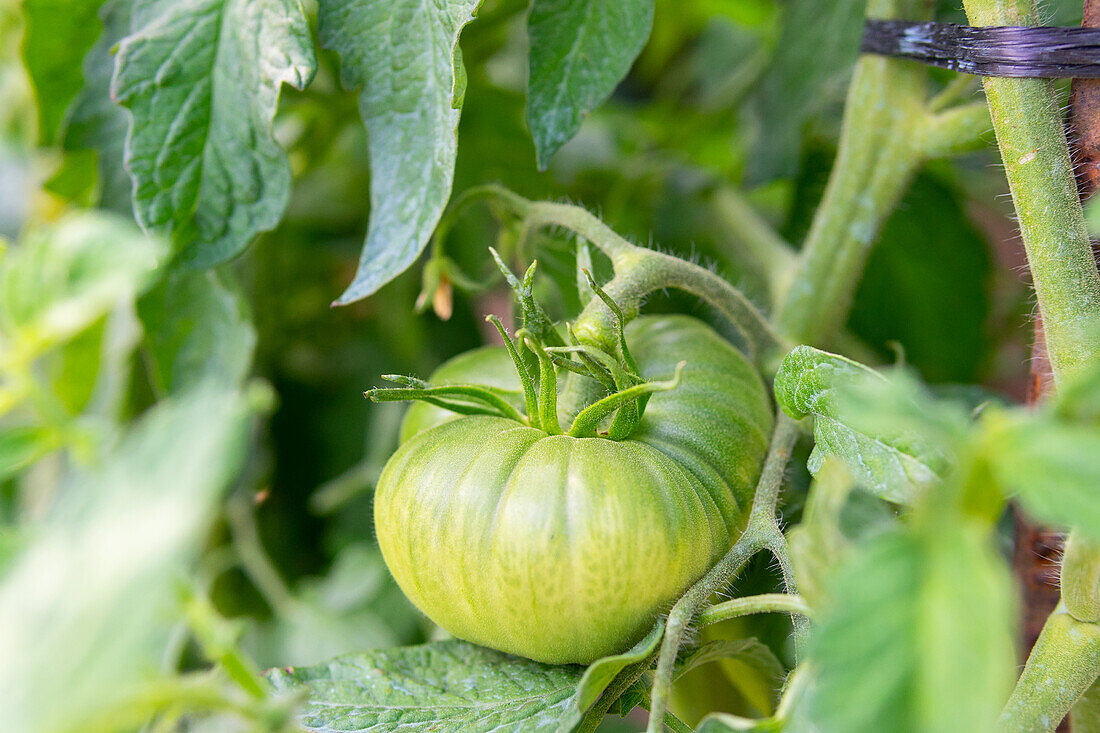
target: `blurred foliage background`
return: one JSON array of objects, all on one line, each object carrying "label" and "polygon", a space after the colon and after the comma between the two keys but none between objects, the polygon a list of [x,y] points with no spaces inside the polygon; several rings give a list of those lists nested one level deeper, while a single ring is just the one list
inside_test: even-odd
[{"label": "blurred foliage background", "polygon": [[[243,440],[228,500],[203,503],[205,528],[190,567],[218,614],[241,623],[242,647],[261,666],[314,663],[341,652],[424,641],[436,633],[407,603],[390,578],[372,539],[370,486],[395,443],[402,407],[368,404],[361,395],[385,373],[429,374],[440,362],[487,339],[484,314],[508,315],[509,299],[486,248],[499,246],[516,265],[536,253],[545,273],[543,300],[556,316],[570,318],[578,307],[570,242],[547,233],[522,254],[486,211],[471,208],[436,251],[371,298],[347,307],[330,307],[354,273],[369,213],[367,143],[353,93],[339,88],[335,56],[322,52],[318,77],[306,91],[284,90],[275,131],[290,155],[295,182],[284,221],[238,259],[209,274],[156,277],[157,252],[128,221],[128,183],[118,157],[120,140],[86,139],[79,122],[97,111],[79,97],[61,140],[41,138],[38,101],[21,58],[23,15],[18,0],[0,0],[0,235],[10,240],[2,261],[4,348],[23,338],[37,345],[24,364],[47,396],[41,400],[15,388],[20,372],[4,361],[3,471],[0,475],[0,566],[28,543],[66,480],[96,472],[152,406],[191,380],[218,375],[225,384],[258,379],[270,389],[248,404],[270,406]],[[626,80],[541,173],[524,121],[526,52],[523,1],[487,0],[461,40],[468,78],[454,191],[497,181],[525,196],[579,201],[625,237],[707,263],[757,299],[766,287],[746,264],[740,233],[758,215],[795,247],[802,240],[828,177],[848,77],[856,55],[864,3],[854,0],[658,0],[652,37]],[[884,230],[859,291],[843,347],[871,364],[905,360],[930,382],[1021,397],[1026,382],[1032,302],[990,131],[988,149],[924,168]],[[783,658],[786,630],[779,619],[745,622]],[[184,636],[169,664],[184,669],[203,664],[202,640]],[[1060,0],[1045,7],[1051,24],[1079,23],[1080,4]],[[661,296],[648,307],[712,316],[685,297]],[[111,63],[109,42],[88,56],[86,76]],[[61,304],[65,326],[52,334],[37,315]],[[766,591],[775,579],[764,564],[744,582]],[[939,2],[936,19],[961,20],[954,2]],[[752,695],[741,700],[725,704],[752,710]],[[204,430],[177,435],[185,444]],[[797,496],[786,515],[798,516]]]}]

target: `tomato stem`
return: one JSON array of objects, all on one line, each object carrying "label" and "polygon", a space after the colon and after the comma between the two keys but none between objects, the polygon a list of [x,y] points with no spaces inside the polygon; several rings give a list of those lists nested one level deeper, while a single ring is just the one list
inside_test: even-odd
[{"label": "tomato stem", "polygon": [[697,626],[702,627],[745,616],[763,613],[785,613],[806,617],[811,617],[811,609],[803,598],[796,595],[780,593],[770,593],[738,598],[713,605],[700,612],[696,619]]},{"label": "tomato stem", "polygon": [[[1100,341],[1096,334],[1100,309],[1100,279],[1084,219],[1063,123],[1050,82],[1042,79],[1009,79],[988,77],[983,84],[1014,204],[1042,319],[1047,354],[1057,386],[1100,365]],[[1089,585],[1087,577],[1077,576],[1100,564],[1098,549],[1076,551],[1072,567],[1063,569],[1063,605],[1048,618],[1000,719],[1002,731],[1044,730],[1057,725],[1100,674],[1100,625],[1077,619],[1065,611],[1066,589],[1075,594]],[[964,8],[972,25],[1035,25],[1040,21],[1033,0],[964,0]],[[1094,581],[1092,605],[1075,596],[1072,605],[1079,610],[1100,603]]]},{"label": "tomato stem", "polygon": [[[886,219],[898,203],[915,171],[928,159],[973,149],[990,129],[989,116],[982,102],[947,108],[969,84],[959,82],[939,96],[926,100],[926,71],[914,62],[866,54],[858,61],[848,93],[839,148],[824,195],[798,258],[795,274],[781,302],[775,322],[780,334],[796,343],[826,345],[838,336],[847,319],[854,294],[871,250]],[[867,14],[877,18],[902,17],[916,19],[928,12],[913,0],[870,0]]]},{"label": "tomato stem", "polygon": [[1000,717],[997,730],[1003,733],[1020,733],[1053,730],[1069,712],[1075,703],[1090,687],[1100,673],[1100,625],[1075,620],[1061,604],[1047,620],[1016,686]]},{"label": "tomato stem", "polygon": [[782,412],[778,418],[769,449],[756,489],[753,506],[745,529],[741,537],[718,563],[682,596],[673,607],[666,622],[665,633],[660,652],[652,690],[652,705],[648,733],[659,733],[660,723],[667,709],[675,662],[686,631],[700,610],[716,592],[727,586],[749,559],[762,550],[773,548],[773,554],[786,556],[785,543],[776,515],[776,507],[784,475],[795,443],[800,433],[798,424]]},{"label": "tomato stem", "polygon": [[[780,338],[759,309],[740,291],[714,272],[675,257],[631,244],[589,211],[577,206],[552,202],[532,202],[501,186],[489,185],[471,189],[469,196],[474,199],[491,198],[525,221],[530,229],[548,226],[561,226],[584,238],[611,259],[616,276],[604,286],[607,295],[616,302],[627,320],[635,316],[644,298],[654,292],[667,288],[682,290],[700,298],[719,311],[744,337],[751,356],[769,359],[786,352],[790,345]],[[590,302],[575,323],[576,334],[582,340],[614,353],[616,344],[616,316],[601,299]]]},{"label": "tomato stem", "polygon": [[[794,278],[779,309],[776,320],[779,331],[796,343],[827,344],[844,325],[864,264],[886,216],[897,204],[922,156],[914,144],[914,130],[924,115],[922,103],[926,72],[915,63],[868,55],[859,59],[848,93],[839,150],[822,202],[817,209],[800,256]],[[893,2],[876,2],[867,12],[889,17],[894,14]]]}]

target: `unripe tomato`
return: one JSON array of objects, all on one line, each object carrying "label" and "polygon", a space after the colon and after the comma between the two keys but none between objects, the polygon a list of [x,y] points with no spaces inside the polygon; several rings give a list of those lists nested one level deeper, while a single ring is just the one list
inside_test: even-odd
[{"label": "unripe tomato", "polygon": [[[413,603],[439,625],[459,638],[547,663],[585,663],[628,648],[642,636],[660,614],[727,551],[740,532],[767,447],[774,418],[768,393],[758,373],[743,355],[702,322],[686,316],[641,317],[628,325],[627,341],[646,379],[668,378],[679,361],[687,361],[679,387],[652,395],[635,432],[625,440],[550,434],[509,419],[492,416],[461,416],[415,432],[431,421],[421,414],[380,477],[375,496],[375,523],[379,544],[392,574]],[[470,360],[469,382],[486,378],[479,360]],[[444,367],[450,379],[462,380],[452,361]],[[513,375],[512,388],[519,394],[519,380]]]}]

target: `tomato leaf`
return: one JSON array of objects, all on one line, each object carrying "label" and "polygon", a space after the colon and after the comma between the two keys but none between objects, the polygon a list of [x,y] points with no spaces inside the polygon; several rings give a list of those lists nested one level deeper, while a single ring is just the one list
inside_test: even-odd
[{"label": "tomato leaf", "polygon": [[576,134],[584,118],[607,98],[627,73],[648,39],[653,24],[654,0],[533,0],[528,18],[528,33],[530,45],[527,119],[535,145],[539,169],[544,170],[557,150]]},{"label": "tomato leaf", "polygon": [[488,731],[506,728],[534,731],[567,731],[572,729],[623,669],[648,657],[659,645],[664,627],[658,623],[640,642],[626,652],[600,659],[585,668],[575,665],[551,666],[455,640],[345,655],[315,666],[271,670],[267,675],[276,689],[291,691],[305,686],[310,692],[300,723],[309,730],[327,730],[349,725],[361,730],[378,725],[413,730],[439,730]]},{"label": "tomato leaf", "polygon": [[673,679],[678,679],[692,670],[712,662],[721,662],[722,672],[733,687],[752,705],[765,712],[773,710],[778,700],[778,692],[781,688],[786,671],[782,663],[771,649],[756,638],[716,639],[696,646],[683,649],[678,656]]},{"label": "tomato leaf", "polygon": [[85,151],[96,151],[99,203],[106,208],[129,215],[133,212],[131,180],[123,164],[125,143],[129,121],[126,111],[111,99],[110,86],[114,70],[115,48],[130,31],[131,0],[108,0],[102,4],[98,15],[104,31],[83,60],[83,87],[77,95],[70,109],[62,138],[63,147],[70,154]]},{"label": "tomato leaf", "polygon": [[69,106],[82,87],[81,60],[95,42],[100,30],[97,13],[102,0],[26,0],[23,5],[25,24],[23,44],[23,59],[36,92],[39,128],[39,143],[47,145],[55,142]]},{"label": "tomato leaf", "polygon": [[289,196],[290,171],[285,152],[273,138],[271,126],[283,82],[303,89],[313,77],[316,64],[308,25],[298,0],[255,0],[245,3],[228,0],[199,0],[183,3],[172,0],[139,0],[133,5],[132,33],[120,43],[111,89],[113,97],[132,112],[124,156],[134,184],[134,214],[144,229],[169,235],[182,261],[198,267],[210,266],[239,254],[258,233],[273,228],[281,217]]},{"label": "tomato leaf", "polygon": [[60,491],[59,499],[44,524],[28,528],[33,541],[7,561],[0,592],[0,687],[6,691],[0,702],[0,718],[10,731],[73,730],[87,727],[89,715],[119,703],[159,668],[176,618],[178,578],[199,551],[220,494],[239,466],[250,408],[238,393],[206,389],[155,406],[124,438],[100,470],[74,476]]},{"label": "tomato leaf", "polygon": [[49,429],[34,425],[20,425],[16,426],[5,426],[0,433],[0,482],[9,479],[53,449],[57,443],[57,436]]},{"label": "tomato leaf", "polygon": [[[621,654],[605,657],[597,660],[588,666],[577,686],[574,701],[574,710],[578,723],[581,716],[600,696],[620,672],[628,666],[642,661],[657,649],[663,635],[664,625],[658,621],[645,637],[629,650]],[[622,714],[630,711],[626,709]]]},{"label": "tomato leaf", "polygon": [[775,380],[776,399],[783,410],[796,420],[813,415],[816,446],[808,464],[811,472],[816,474],[826,457],[834,455],[841,459],[861,487],[880,497],[899,503],[909,503],[927,486],[938,481],[945,461],[932,446],[910,431],[893,429],[882,420],[876,420],[876,432],[867,432],[850,409],[846,410],[845,394],[890,385],[882,375],[854,361],[806,346],[798,346],[785,357]]},{"label": "tomato leaf", "polygon": [[822,729],[859,733],[863,731],[991,731],[1015,677],[1013,584],[1006,567],[995,551],[985,527],[948,517],[928,517],[925,523],[875,538],[861,546],[840,571],[829,589],[830,602],[821,618],[810,653],[819,675],[810,701],[811,717]]},{"label": "tomato leaf", "polygon": [[321,0],[319,11],[320,34],[323,45],[341,55],[341,79],[346,88],[361,88],[358,105],[369,135],[371,170],[370,218],[364,248],[354,280],[337,302],[343,305],[367,297],[412,264],[424,248],[450,196],[457,150],[457,130],[466,82],[457,40],[463,27],[471,21],[481,0],[443,0],[429,4],[407,0]]},{"label": "tomato leaf", "polygon": [[323,664],[301,668],[274,669],[267,674],[277,691],[295,691],[305,686],[309,691],[299,723],[309,730],[365,730],[373,727],[419,731],[439,730],[486,731],[499,730],[554,731],[575,717],[574,694],[585,670],[577,666],[554,667],[497,652],[462,641],[452,640],[417,646],[378,650],[342,656]]},{"label": "tomato leaf", "polygon": [[989,432],[985,452],[991,471],[999,483],[1016,493],[1028,512],[1047,522],[1076,529],[1095,539],[1100,539],[1100,494],[1096,491],[1100,482],[1100,428],[1094,425],[1082,425],[1063,422],[1047,416],[1009,415],[990,415],[985,424]]},{"label": "tomato leaf", "polygon": [[27,354],[33,355],[70,338],[122,304],[131,304],[136,296],[151,285],[157,267],[164,258],[165,248],[160,240],[142,235],[133,224],[114,216],[80,214],[68,216],[55,224],[31,230],[0,262],[0,334],[12,344],[21,343]]},{"label": "tomato leaf", "polygon": [[248,373],[257,337],[248,315],[246,303],[227,271],[179,272],[171,275],[139,301],[138,314],[145,327],[154,384],[163,393],[178,392],[208,380],[229,386],[239,384]]}]

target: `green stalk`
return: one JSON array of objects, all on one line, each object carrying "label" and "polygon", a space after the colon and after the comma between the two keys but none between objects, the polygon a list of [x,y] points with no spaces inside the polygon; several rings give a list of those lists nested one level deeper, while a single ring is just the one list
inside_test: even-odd
[{"label": "green stalk", "polygon": [[1066,542],[1061,570],[1062,599],[1069,613],[1078,620],[1091,623],[1100,623],[1100,542],[1072,533]]},{"label": "green stalk", "polygon": [[812,611],[806,602],[800,596],[782,593],[771,593],[744,597],[716,604],[699,613],[696,621],[699,627],[703,627],[728,620],[754,614],[767,613],[786,613],[809,617]]},{"label": "green stalk", "polygon": [[768,285],[769,305],[774,307],[780,294],[787,290],[796,265],[797,254],[753,208],[740,192],[730,187],[723,187],[716,191],[711,201],[715,217],[729,233],[731,240],[731,249],[735,249],[739,260],[750,260],[754,269],[762,275]]},{"label": "green stalk", "polygon": [[[1100,283],[1081,208],[1062,121],[1049,80],[985,78],[983,84],[1014,203],[1043,322],[1046,343],[1056,386],[1100,364],[1100,343],[1095,325],[1100,304]],[[1100,625],[1083,622],[1060,609],[1049,617],[1002,715],[1000,726],[1005,732],[1053,730],[1100,674]],[[1033,0],[963,0],[971,25],[1035,25],[1039,21]],[[1074,564],[1081,569],[1096,566],[1087,556],[1077,556]],[[1080,590],[1079,578],[1069,577],[1066,586]]]},{"label": "green stalk", "polygon": [[[1100,345],[1095,324],[1100,307],[1100,282],[1080,204],[1062,120],[1049,80],[985,78],[983,83],[1012,196],[1044,326],[1049,356],[1057,384],[1100,362]],[[1032,0],[964,0],[964,5],[971,25],[1035,25],[1039,20]]]},{"label": "green stalk", "polygon": [[[629,403],[656,392],[672,390],[679,386],[685,362],[681,361],[677,364],[674,375],[671,380],[656,382],[646,382],[623,389],[583,409],[574,420],[568,434],[573,437],[589,437],[595,435],[600,422],[616,410],[622,410]],[[628,437],[634,426],[630,425],[623,435],[617,437],[618,440]]]},{"label": "green stalk", "polygon": [[1100,625],[1081,622],[1073,618],[1060,606],[1048,619],[1035,645],[1014,691],[1003,711],[997,729],[1003,733],[1036,733],[1054,730],[1080,697],[1088,690],[1100,673]]},{"label": "green stalk", "polygon": [[[919,148],[917,131],[925,119],[924,69],[915,63],[865,55],[857,64],[848,94],[838,155],[821,204],[817,210],[801,254],[794,279],[777,314],[778,331],[795,343],[828,343],[844,325],[867,258],[883,222],[896,205],[924,154]],[[894,0],[871,0],[868,9],[869,16],[884,18],[897,17]]]},{"label": "green stalk", "polygon": [[794,445],[799,435],[798,424],[782,413],[778,418],[756,491],[753,506],[745,529],[741,537],[720,561],[680,598],[670,611],[666,624],[652,691],[651,715],[647,733],[659,733],[660,724],[667,709],[676,658],[688,628],[701,608],[706,604],[714,593],[726,587],[751,557],[774,544],[777,536],[782,541],[776,515],[776,506],[785,471]]}]

